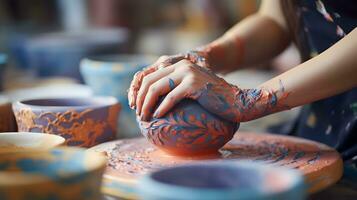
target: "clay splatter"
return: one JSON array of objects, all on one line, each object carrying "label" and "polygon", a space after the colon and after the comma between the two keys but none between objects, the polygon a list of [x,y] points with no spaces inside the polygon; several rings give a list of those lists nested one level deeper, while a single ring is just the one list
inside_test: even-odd
[{"label": "clay splatter", "polygon": [[[97,146],[93,149],[100,152],[105,152],[109,159],[106,175],[132,180],[136,180],[139,176],[160,168],[192,163],[216,160],[249,160],[253,162],[263,162],[269,165],[283,166],[301,171],[305,175],[306,180],[310,187],[309,192],[314,191],[330,185],[340,178],[342,174],[342,161],[337,152],[330,148],[324,145],[297,138],[267,134],[263,134],[245,133],[243,132],[238,134],[219,151],[219,155],[192,157],[183,157],[171,156],[155,148],[143,138],[137,139],[122,140]],[[318,177],[327,177],[321,181]]]},{"label": "clay splatter", "polygon": [[169,80],[169,86],[172,91],[175,87],[175,83],[170,77]]},{"label": "clay splatter", "polygon": [[222,78],[215,77],[217,84],[207,83],[205,87],[198,91],[193,95],[193,99],[195,99],[204,107],[208,110],[227,120],[235,122],[242,122],[252,120],[279,111],[289,109],[289,107],[283,103],[284,101],[289,94],[285,90],[280,79],[280,89],[277,91],[261,88],[262,89],[241,89],[224,81],[225,80],[217,81]]}]

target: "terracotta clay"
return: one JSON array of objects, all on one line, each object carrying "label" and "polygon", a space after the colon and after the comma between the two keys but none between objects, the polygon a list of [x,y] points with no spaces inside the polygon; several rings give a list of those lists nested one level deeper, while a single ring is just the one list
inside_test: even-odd
[{"label": "terracotta clay", "polygon": [[54,134],[58,134],[66,139],[66,145],[73,146],[90,147],[114,139],[117,131],[117,123],[120,106],[114,97],[97,97],[99,98],[85,99],[78,98],[68,99],[41,99],[18,102],[14,103],[13,107],[19,129],[19,131],[30,132],[38,132]]},{"label": "terracotta clay", "polygon": [[337,182],[341,178],[343,168],[342,161],[338,153],[333,149],[320,143],[294,137],[265,134],[238,132],[232,140],[219,150],[220,155],[209,155],[198,157],[178,157],[170,155],[158,150],[143,138],[120,140],[103,144],[92,148],[92,150],[100,152],[105,152],[109,160],[104,179],[103,191],[107,193],[118,196],[123,196],[131,198],[136,198],[135,192],[133,191],[136,186],[138,178],[151,171],[171,166],[216,160],[229,160],[233,161],[246,160],[254,162],[262,162],[269,165],[283,166],[301,171],[305,177],[308,187],[308,191],[311,193],[321,190]]},{"label": "terracotta clay", "polygon": [[231,139],[238,128],[239,124],[227,121],[207,111],[202,107],[195,100],[186,99],[180,102],[163,117],[161,118],[152,118],[149,122],[137,120],[139,124],[142,134],[153,144],[164,151],[177,155],[198,155],[215,153]]},{"label": "terracotta clay", "polygon": [[16,123],[15,119],[14,114],[11,107],[11,103],[4,99],[0,97],[0,132],[12,132],[17,131]]}]

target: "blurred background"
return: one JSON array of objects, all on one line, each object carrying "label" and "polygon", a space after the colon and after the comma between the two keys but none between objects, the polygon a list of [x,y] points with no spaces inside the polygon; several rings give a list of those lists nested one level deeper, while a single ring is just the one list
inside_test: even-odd
[{"label": "blurred background", "polygon": [[[183,52],[212,41],[246,16],[256,12],[259,6],[259,1],[249,0],[147,0],[33,0],[29,1],[15,0],[0,0],[0,62],[7,63],[0,67],[0,83],[1,96],[12,101],[26,98],[79,96],[84,97],[94,95],[115,95],[124,106],[120,116],[119,137],[130,137],[138,135],[134,115],[127,106],[126,97],[126,90],[135,71],[151,63],[160,55]],[[254,87],[277,74],[282,72],[299,63],[299,57],[296,50],[292,46],[276,59],[255,69],[236,72],[223,77],[228,81],[243,87]],[[240,130],[265,131],[269,126],[292,119],[296,115],[297,109],[281,113],[243,124]]]}]

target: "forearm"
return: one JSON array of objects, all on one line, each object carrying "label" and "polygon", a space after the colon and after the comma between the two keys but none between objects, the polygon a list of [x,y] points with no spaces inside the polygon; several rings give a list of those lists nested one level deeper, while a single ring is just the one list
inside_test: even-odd
[{"label": "forearm", "polygon": [[357,52],[357,29],[354,29],[351,33],[321,54],[284,73],[261,85],[260,88],[268,88],[271,90],[276,91],[280,89],[279,82],[282,82],[287,96],[283,99],[279,100],[281,103],[290,108],[309,103],[346,91],[357,86],[357,58],[356,60]]},{"label": "forearm", "polygon": [[228,31],[221,37],[206,46],[211,64],[213,66],[213,70],[219,72],[232,71],[238,68],[257,64],[265,62],[271,59],[280,53],[290,42],[284,18],[281,12],[280,6],[276,1],[272,1],[264,1],[258,13],[246,18]]},{"label": "forearm", "polygon": [[[208,106],[214,108],[214,112],[227,119],[239,122],[249,121],[263,116],[312,102],[335,95],[353,88],[357,86],[357,61],[356,57],[357,47],[357,28],[347,36],[324,52],[306,62],[264,83],[255,89],[241,89],[235,86],[211,88],[209,89],[217,91],[210,96],[203,96],[202,101],[206,100],[219,99],[212,104]],[[220,92],[217,88],[231,88],[226,92]],[[224,109],[227,101],[232,106],[228,109]],[[217,94],[225,94],[218,98]]]}]

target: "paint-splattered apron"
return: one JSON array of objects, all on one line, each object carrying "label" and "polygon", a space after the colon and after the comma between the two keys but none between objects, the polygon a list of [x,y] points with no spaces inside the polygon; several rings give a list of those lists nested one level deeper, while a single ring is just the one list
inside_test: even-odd
[{"label": "paint-splattered apron", "polygon": [[[351,0],[332,0],[328,1],[322,0],[304,0],[294,1],[282,0],[282,7],[290,28],[291,33],[304,61],[309,59],[324,51],[342,38],[357,26],[357,1]],[[337,149],[341,154],[346,164],[356,167],[357,163],[357,87],[341,94],[315,102],[309,105],[304,106],[297,120],[289,126],[279,130],[281,133],[293,135],[321,142]]]}]

